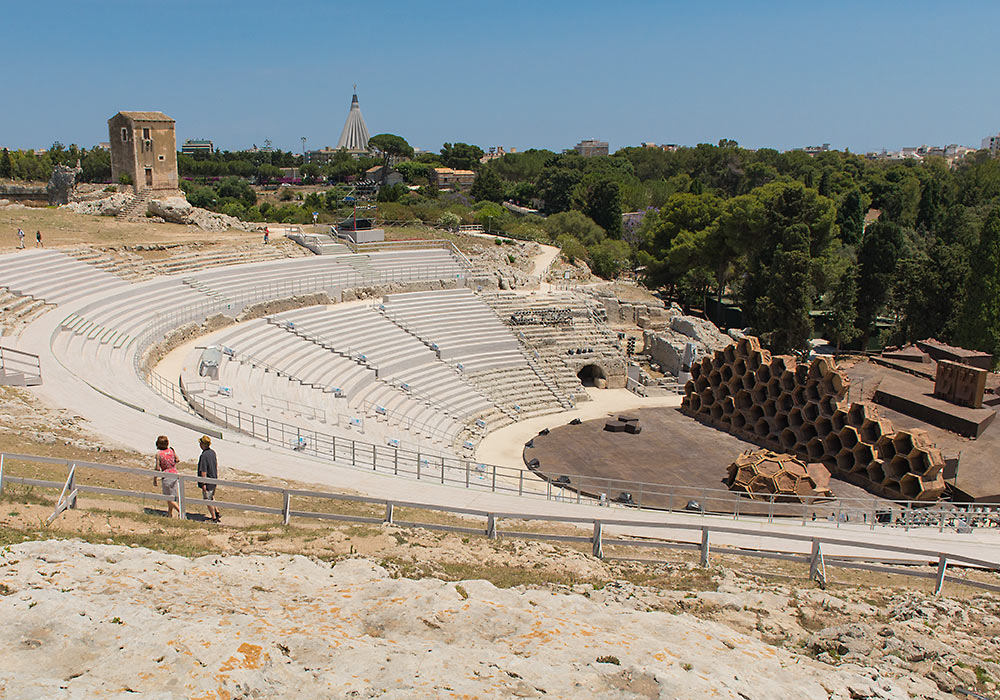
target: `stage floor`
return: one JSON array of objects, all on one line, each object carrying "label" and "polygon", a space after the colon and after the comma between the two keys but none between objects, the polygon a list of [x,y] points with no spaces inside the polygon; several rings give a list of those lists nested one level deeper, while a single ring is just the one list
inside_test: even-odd
[{"label": "stage floor", "polygon": [[[548,435],[538,435],[533,440],[534,447],[525,449],[525,458],[539,460],[539,471],[553,482],[561,475],[570,475],[570,487],[591,495],[605,494],[615,500],[622,491],[631,493],[633,500],[647,507],[670,509],[683,508],[688,500],[697,500],[708,511],[767,514],[771,508],[767,502],[752,501],[727,491],[723,481],[730,463],[744,451],[759,448],[728,433],[705,425],[673,408],[649,408],[627,412],[631,416],[639,417],[640,434],[614,433],[603,430],[607,417],[578,424],[551,426]],[[831,478],[830,488],[838,498],[856,498],[879,502],[885,501],[852,484]],[[773,512],[777,515],[803,515],[803,505],[775,503]],[[810,511],[825,517],[837,511],[837,501],[810,506]],[[635,482],[677,486],[672,497],[660,489],[637,486]]]}]

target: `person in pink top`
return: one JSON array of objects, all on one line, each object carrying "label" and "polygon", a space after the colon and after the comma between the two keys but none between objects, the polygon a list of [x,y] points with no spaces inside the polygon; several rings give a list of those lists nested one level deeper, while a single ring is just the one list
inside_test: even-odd
[{"label": "person in pink top", "polygon": [[[155,466],[156,470],[165,473],[159,479],[162,484],[161,488],[163,495],[171,496],[173,500],[167,501],[168,511],[168,517],[172,517],[175,512],[180,516],[178,500],[179,486],[179,479],[175,476],[178,472],[176,466],[178,459],[166,436],[160,435],[156,441],[156,447]],[[154,476],[152,485],[156,486],[158,478]]]}]

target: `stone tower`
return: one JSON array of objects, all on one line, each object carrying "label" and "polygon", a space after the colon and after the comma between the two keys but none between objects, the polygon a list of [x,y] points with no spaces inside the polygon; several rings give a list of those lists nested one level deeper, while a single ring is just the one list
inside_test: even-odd
[{"label": "stone tower", "polygon": [[178,186],[175,128],[175,121],[161,112],[121,111],[108,120],[111,155],[112,179],[117,183],[122,175],[127,175],[137,193],[146,190],[176,190]]}]

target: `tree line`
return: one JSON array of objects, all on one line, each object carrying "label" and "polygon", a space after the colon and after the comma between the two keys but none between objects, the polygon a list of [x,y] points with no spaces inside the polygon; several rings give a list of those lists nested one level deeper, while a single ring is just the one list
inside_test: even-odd
[{"label": "tree line", "polygon": [[[941,157],[899,161],[873,161],[849,152],[830,151],[814,154],[743,149],[730,140],[667,151],[654,148],[625,148],[612,155],[591,157],[534,149],[479,163],[484,151],[471,143],[445,143],[438,153],[417,153],[400,137],[386,133],[372,138],[377,157],[354,158],[343,151],[326,163],[301,166],[304,180],[337,183],[402,156],[395,166],[406,185],[384,186],[377,193],[379,219],[419,220],[429,224],[472,222],[522,238],[560,244],[566,257],[586,260],[598,275],[609,277],[632,268],[645,284],[687,307],[720,309],[723,301],[739,305],[746,323],[777,352],[807,349],[809,337],[821,333],[843,348],[859,348],[931,337],[1000,354],[1000,162],[983,150],[950,165]],[[287,151],[178,155],[180,175],[195,178],[186,188],[196,204],[254,220],[307,222],[316,210],[323,220],[335,221],[346,212],[341,190],[335,188],[275,206],[261,201],[246,180],[273,178],[276,168],[299,164],[302,158]],[[56,163],[82,164],[84,181],[107,181],[111,174],[107,151],[55,145],[44,154],[5,150],[0,156],[0,177],[45,180]],[[476,170],[476,180],[470,192],[437,192],[432,174],[434,167]],[[503,200],[540,209],[540,215],[517,216],[499,205]]]}]

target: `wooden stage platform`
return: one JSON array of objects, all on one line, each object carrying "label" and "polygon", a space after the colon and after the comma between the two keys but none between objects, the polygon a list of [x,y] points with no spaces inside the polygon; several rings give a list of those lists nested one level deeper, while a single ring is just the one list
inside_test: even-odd
[{"label": "wooden stage platform", "polygon": [[[606,494],[609,500],[617,499],[622,492],[630,493],[633,500],[645,507],[672,509],[683,508],[688,500],[697,500],[707,511],[768,514],[770,507],[767,502],[753,501],[729,492],[723,482],[729,465],[740,453],[758,446],[701,423],[673,408],[648,408],[628,412],[630,416],[638,416],[641,434],[604,431],[605,418],[569,425],[552,426],[547,435],[538,435],[532,441],[533,447],[525,449],[525,461],[539,460],[537,471],[558,486],[559,476],[568,475],[567,495],[578,489],[588,495]],[[830,487],[838,498],[862,499],[874,503],[887,502],[856,486],[831,478]],[[773,509],[774,515],[803,516],[803,504],[775,503]],[[824,518],[837,510],[837,501],[831,501],[808,507],[808,511]],[[669,493],[651,484],[678,486]],[[640,486],[635,482],[644,482],[651,486]]]}]

